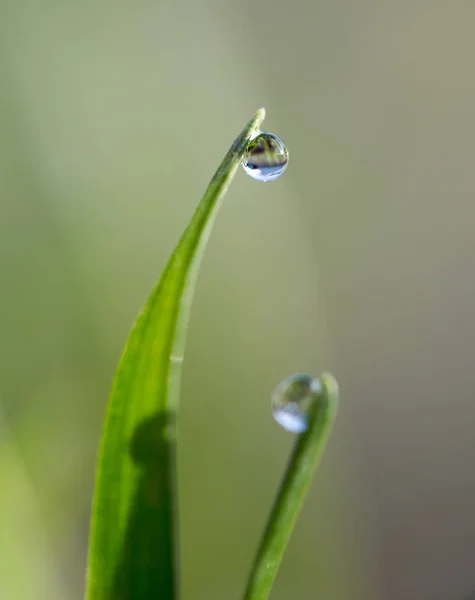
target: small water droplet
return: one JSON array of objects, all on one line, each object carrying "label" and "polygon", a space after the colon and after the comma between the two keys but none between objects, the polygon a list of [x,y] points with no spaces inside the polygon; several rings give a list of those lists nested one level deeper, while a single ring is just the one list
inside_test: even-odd
[{"label": "small water droplet", "polygon": [[286,430],[295,433],[302,433],[308,428],[310,411],[317,396],[322,392],[322,385],[319,379],[307,375],[299,374],[295,374],[283,380],[276,388],[272,396],[272,407],[274,419]]},{"label": "small water droplet", "polygon": [[273,134],[265,132],[261,132],[249,142],[242,162],[245,172],[255,179],[261,181],[270,181],[278,178],[283,174],[287,166],[289,158],[288,150],[283,142],[280,138]]}]

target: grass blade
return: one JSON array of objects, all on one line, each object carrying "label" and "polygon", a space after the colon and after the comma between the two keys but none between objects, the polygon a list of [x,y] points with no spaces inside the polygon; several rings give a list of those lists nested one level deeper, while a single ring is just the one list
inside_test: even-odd
[{"label": "grass blade", "polygon": [[302,506],[315,470],[318,466],[336,416],[338,401],[338,387],[336,381],[330,374],[321,375],[322,390],[317,397],[308,429],[297,437],[293,451],[256,557],[245,594],[244,600],[267,600],[296,520]]},{"label": "grass blade", "polygon": [[261,108],[238,136],[210,183],[205,194],[130,335],[116,374],[110,398],[99,458],[91,528],[86,596],[87,600],[173,600],[178,597],[175,466],[176,418],[179,399],[179,383],[186,331],[195,283],[201,259],[222,199],[239,165],[249,140],[257,133],[266,113]]}]

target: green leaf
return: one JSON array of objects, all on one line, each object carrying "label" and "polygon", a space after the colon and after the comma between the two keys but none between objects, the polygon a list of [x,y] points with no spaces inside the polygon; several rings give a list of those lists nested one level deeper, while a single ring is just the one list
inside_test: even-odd
[{"label": "green leaf", "polygon": [[179,400],[179,384],[186,332],[194,288],[202,256],[222,199],[239,166],[249,140],[257,133],[266,113],[261,108],[238,136],[210,183],[206,192],[130,335],[115,378],[107,412],[98,465],[91,529],[86,596],[87,600],[172,600],[178,597],[177,511],[175,461],[176,422]]},{"label": "green leaf", "polygon": [[305,432],[297,436],[293,451],[255,560],[245,594],[245,600],[267,600],[295,523],[302,506],[314,473],[318,466],[336,416],[338,403],[338,387],[334,378],[327,373],[319,377],[322,384],[322,391],[315,394],[315,401],[308,428]]}]

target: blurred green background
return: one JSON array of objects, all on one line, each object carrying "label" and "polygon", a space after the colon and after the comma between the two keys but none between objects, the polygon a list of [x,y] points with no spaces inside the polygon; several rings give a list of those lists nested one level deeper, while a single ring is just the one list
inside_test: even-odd
[{"label": "blurred green background", "polygon": [[267,127],[286,141],[291,159],[286,175],[275,183],[261,184],[238,172],[217,222],[198,283],[184,367],[179,452],[183,600],[239,598],[293,438],[272,421],[269,396],[277,383],[292,372],[334,372],[342,389],[338,425],[287,552],[272,599],[457,600],[475,588],[475,412],[473,374],[475,347],[475,72],[474,3],[466,1],[272,0],[230,2],[0,0],[0,599],[5,600],[76,600],[82,598],[95,459],[109,389],[128,331],[225,151],[258,107],[268,108]]}]

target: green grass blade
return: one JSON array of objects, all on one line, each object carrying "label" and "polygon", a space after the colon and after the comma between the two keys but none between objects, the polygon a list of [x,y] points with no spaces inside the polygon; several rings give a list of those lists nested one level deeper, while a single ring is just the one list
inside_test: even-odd
[{"label": "green grass blade", "polygon": [[318,466],[336,416],[338,401],[338,387],[336,381],[330,374],[321,375],[322,390],[317,396],[308,429],[297,437],[293,451],[256,557],[245,594],[244,600],[267,600],[296,520],[302,506],[315,470]]},{"label": "green grass blade", "polygon": [[239,165],[249,140],[258,132],[266,112],[261,108],[238,136],[210,183],[206,192],[131,333],[117,371],[110,398],[99,458],[91,527],[86,596],[87,600],[173,600],[178,597],[175,466],[176,419],[179,399],[179,383],[187,325],[195,283],[201,259],[222,199]]}]

